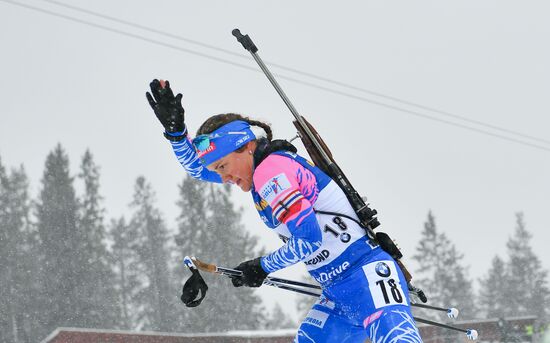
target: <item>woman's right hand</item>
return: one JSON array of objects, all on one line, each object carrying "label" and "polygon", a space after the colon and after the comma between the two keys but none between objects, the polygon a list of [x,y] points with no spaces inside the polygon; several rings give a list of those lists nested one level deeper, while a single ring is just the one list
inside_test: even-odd
[{"label": "woman's right hand", "polygon": [[171,134],[175,133],[184,134],[185,129],[184,116],[184,110],[181,103],[182,98],[182,94],[178,93],[175,97],[170,87],[169,81],[154,79],[150,84],[151,93],[146,92],[146,97],[155,114],[165,129],[166,133]]}]

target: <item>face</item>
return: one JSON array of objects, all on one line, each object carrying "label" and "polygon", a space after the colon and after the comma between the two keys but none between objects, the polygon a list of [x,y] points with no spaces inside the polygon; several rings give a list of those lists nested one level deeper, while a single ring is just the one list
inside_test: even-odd
[{"label": "face", "polygon": [[217,172],[221,177],[224,183],[228,183],[235,184],[241,188],[245,192],[250,191],[252,187],[253,163],[253,155],[249,152],[253,151],[253,144],[248,144],[242,152],[233,152],[207,166],[208,169]]}]

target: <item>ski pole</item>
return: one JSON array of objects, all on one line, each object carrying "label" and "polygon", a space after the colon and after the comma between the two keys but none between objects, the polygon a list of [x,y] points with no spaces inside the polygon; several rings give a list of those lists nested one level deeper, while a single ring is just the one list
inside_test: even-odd
[{"label": "ski pole", "polygon": [[[198,269],[209,272],[224,275],[231,277],[238,277],[242,276],[242,272],[238,270],[216,266],[217,265],[207,263],[199,260],[195,257],[190,258],[194,263]],[[298,286],[308,288],[317,289],[321,290],[321,287],[317,285],[314,285],[297,281],[284,279],[283,278],[273,277],[268,276],[265,280],[277,284],[284,284]]]},{"label": "ski pole", "polygon": [[[321,288],[315,285],[306,284],[290,280],[271,278],[268,277],[264,283],[264,284],[281,288],[287,290],[293,291],[304,294],[309,295],[315,296],[319,296],[322,294],[311,292],[305,292],[301,289],[289,286],[283,287],[286,285],[292,285],[295,283],[302,285],[302,287]],[[416,307],[434,310],[436,311],[445,312],[449,318],[454,319],[458,317],[459,311],[458,309],[452,307],[450,308],[445,308],[434,306],[422,304],[414,303],[411,302],[411,306]],[[280,282],[275,281],[280,279]]]},{"label": "ski pole", "polygon": [[[319,286],[286,279],[268,277],[264,280],[264,284],[275,287],[303,294],[318,297],[322,295],[320,293],[312,292],[298,287],[319,288]],[[238,277],[242,276],[242,271],[218,266],[213,264],[206,263],[199,260],[194,257],[190,257],[186,256],[184,259],[185,264],[189,266],[190,268],[195,267],[200,270],[220,275],[224,275],[230,277]],[[470,340],[476,340],[478,336],[477,330],[471,329],[463,329],[445,324],[432,321],[414,316],[415,321],[452,330],[465,333]],[[446,309],[433,306],[411,303],[411,306],[414,306],[441,311],[449,311]]]},{"label": "ski pole", "polygon": [[321,296],[321,294],[319,293],[312,292],[304,289],[298,288],[295,286],[288,285],[283,283],[277,282],[270,280],[266,279],[263,283],[263,284],[295,292],[306,295],[317,297]]},{"label": "ski pole", "polygon": [[311,284],[303,283],[298,281],[283,279],[275,277],[268,277],[269,280],[275,282],[285,283],[291,285],[299,286],[309,288],[321,290],[322,289],[320,286]]},{"label": "ski pole", "polygon": [[[312,292],[302,289],[302,288],[309,288],[321,290],[321,286],[281,278],[268,276],[265,280],[263,284],[311,296],[320,296],[320,293]],[[222,267],[199,260],[195,257],[186,257],[186,259],[190,259],[196,267],[200,270],[230,277],[240,277],[243,273],[238,270]],[[411,303],[411,306],[446,312],[449,318],[456,318],[458,311],[456,308],[450,308],[446,309],[441,307],[437,307],[423,304]],[[294,286],[303,287],[301,288],[293,287]],[[449,313],[453,313],[452,317]]]},{"label": "ski pole", "polygon": [[478,338],[478,334],[477,330],[471,329],[464,329],[433,321],[421,318],[415,317],[413,317],[416,321],[422,323],[447,329],[455,331],[458,331],[466,334],[467,338],[471,340],[475,340]]},{"label": "ski pole", "polygon": [[429,305],[416,303],[413,303],[410,305],[421,308],[430,309],[438,311],[445,312],[449,318],[454,319],[458,317],[459,311],[459,310],[453,307],[447,308],[438,307]]},{"label": "ski pole", "polygon": [[[184,259],[184,263],[189,267],[193,274],[195,284],[203,286],[202,294],[206,292],[207,287],[201,276],[195,270],[200,270],[230,277],[230,278],[242,276],[242,271],[221,267],[203,262],[193,257],[186,256]],[[263,284],[307,295],[318,297],[322,294],[313,292],[303,288],[321,289],[319,286],[296,281],[273,277],[268,277],[264,280]],[[189,285],[188,290],[189,294],[197,294],[198,291],[191,290],[194,286]],[[196,302],[197,306],[201,302],[204,296]],[[303,287],[298,289],[298,286]]]}]

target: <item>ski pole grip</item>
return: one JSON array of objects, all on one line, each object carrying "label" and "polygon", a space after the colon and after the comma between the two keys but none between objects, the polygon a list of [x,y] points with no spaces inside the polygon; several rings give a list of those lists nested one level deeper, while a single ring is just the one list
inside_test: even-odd
[{"label": "ski pole grip", "polygon": [[232,30],[232,33],[243,46],[245,49],[252,53],[257,53],[258,49],[248,35],[242,35],[239,29],[235,28],[237,29]]},{"label": "ski pole grip", "polygon": [[193,257],[185,256],[184,259],[184,263],[191,271],[196,270],[197,270],[197,268],[193,262]]}]

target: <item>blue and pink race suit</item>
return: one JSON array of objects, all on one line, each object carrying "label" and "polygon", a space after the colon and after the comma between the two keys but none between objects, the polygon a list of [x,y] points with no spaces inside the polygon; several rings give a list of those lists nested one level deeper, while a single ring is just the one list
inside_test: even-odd
[{"label": "blue and pink race suit", "polygon": [[[374,343],[397,342],[422,342],[411,313],[405,278],[393,259],[379,247],[370,244],[363,228],[347,217],[358,219],[341,188],[322,171],[304,158],[289,151],[277,151],[268,155],[254,169],[253,178],[252,197],[261,218],[268,227],[284,238],[285,244],[277,250],[261,258],[261,264],[264,270],[270,273],[302,261],[311,275],[322,286],[323,292],[303,321],[293,342],[363,342],[368,338]],[[218,174],[207,169],[201,162],[190,140],[186,139],[179,142],[170,142],[180,163],[192,177],[211,182],[222,182]],[[321,214],[316,211],[336,213],[340,215]]]}]

